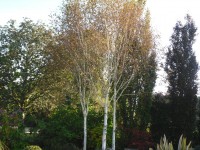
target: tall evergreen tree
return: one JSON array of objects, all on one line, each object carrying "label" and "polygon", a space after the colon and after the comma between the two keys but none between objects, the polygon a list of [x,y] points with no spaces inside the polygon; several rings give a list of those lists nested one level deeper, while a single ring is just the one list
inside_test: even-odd
[{"label": "tall evergreen tree", "polygon": [[200,99],[198,96],[197,107],[197,123],[196,121],[197,129],[197,135],[195,140],[197,141],[195,141],[197,145],[200,145]]},{"label": "tall evergreen tree", "polygon": [[198,65],[195,54],[193,51],[192,46],[195,40],[196,33],[197,29],[195,26],[194,22],[188,14],[185,18],[187,22],[183,25],[181,22],[177,22],[174,28],[174,32],[171,37],[171,44],[166,55],[166,63],[165,70],[167,74],[167,78],[169,83],[168,90],[169,95],[171,102],[171,132],[172,138],[176,142],[178,138],[183,133],[187,138],[191,139],[195,127],[196,113],[197,89],[197,81],[196,83],[197,77]]}]

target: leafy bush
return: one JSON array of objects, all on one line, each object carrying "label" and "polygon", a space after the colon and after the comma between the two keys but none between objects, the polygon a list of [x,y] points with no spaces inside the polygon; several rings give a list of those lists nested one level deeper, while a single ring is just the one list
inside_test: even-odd
[{"label": "leafy bush", "polygon": [[150,148],[148,147],[152,147],[154,146],[153,141],[151,137],[151,134],[147,132],[143,131],[142,131],[135,129],[125,128],[127,129],[123,129],[124,133],[126,135],[122,135],[125,136],[126,142],[124,146],[130,148],[136,148],[141,150],[145,150]]},{"label": "leafy bush", "polygon": [[[13,113],[10,113],[6,111],[2,111],[0,115],[0,122],[2,126],[0,129],[0,139],[2,143],[7,146],[7,149],[16,150],[21,150],[28,145],[31,145],[35,138],[33,134],[29,135],[24,133],[24,127],[21,120],[17,111]],[[5,150],[5,145],[4,148]]]},{"label": "leafy bush", "polygon": [[[88,116],[88,133],[87,148],[88,150],[101,149],[102,139],[103,126],[104,112],[93,110],[95,109],[90,109]],[[108,120],[107,135],[107,139],[106,144],[107,142],[107,147],[111,147],[112,141],[112,114],[108,113]],[[117,139],[117,134],[116,137]]]},{"label": "leafy bush", "polygon": [[27,135],[24,132],[24,131],[20,129],[16,129],[8,126],[3,126],[1,130],[0,129],[1,140],[7,145],[9,149],[16,150],[21,150],[27,145],[28,145],[27,139]]},{"label": "leafy bush", "polygon": [[62,107],[57,110],[49,119],[41,129],[36,142],[38,146],[39,144],[42,148],[50,150],[56,150],[54,149],[61,150],[66,150],[65,146],[69,146],[68,142],[69,143],[77,144],[75,145],[81,147],[82,147],[83,129],[83,120],[81,112],[79,112],[79,109],[75,109],[70,107]]},{"label": "leafy bush", "polygon": [[24,150],[42,150],[39,146],[35,145],[29,145],[31,146],[26,146]]},{"label": "leafy bush", "polygon": [[51,145],[47,147],[49,148],[44,147],[48,150],[51,150],[49,149],[54,150],[80,150],[77,146],[71,143],[66,143],[62,144],[60,143],[54,143],[56,144],[51,144]]},{"label": "leafy bush", "polygon": [[[88,135],[88,149],[92,149],[91,150],[95,149],[99,149],[101,148],[102,140],[102,134],[103,128],[102,124],[98,124],[97,126],[89,130]],[[111,136],[112,138],[112,127],[110,126],[108,126],[107,131],[107,146],[110,147],[112,142]]]},{"label": "leafy bush", "polygon": [[23,129],[16,127],[12,127],[6,124],[5,125],[4,124],[0,130],[0,140],[7,146],[8,146],[9,149],[17,150],[21,150],[22,149],[27,145],[28,145],[27,141],[27,137],[26,137],[27,135],[25,134]]}]

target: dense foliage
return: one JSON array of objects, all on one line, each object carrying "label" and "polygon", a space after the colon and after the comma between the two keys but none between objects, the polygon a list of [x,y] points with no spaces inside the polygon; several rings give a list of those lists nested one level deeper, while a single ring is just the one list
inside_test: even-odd
[{"label": "dense foliage", "polygon": [[[61,8],[61,12],[54,16],[53,30],[40,23],[35,23],[27,18],[17,25],[15,21],[11,21],[6,25],[0,27],[0,145],[0,149],[10,149],[14,150],[31,149],[56,150],[105,149],[109,147],[113,149],[135,148],[145,150],[150,147],[155,148],[161,136],[167,135],[170,141],[177,142],[181,134],[187,137],[195,145],[200,144],[200,102],[197,103],[197,78],[198,64],[192,48],[197,30],[190,16],[186,16],[186,23],[177,22],[171,40],[171,44],[166,55],[166,62],[165,69],[169,83],[168,94],[153,94],[155,84],[157,67],[155,37],[150,25],[150,13],[145,10],[145,0],[132,1],[116,0],[86,1],[79,0],[73,1],[65,0]],[[157,148],[172,147],[165,137]],[[182,138],[179,146],[187,147],[186,138]]]},{"label": "dense foliage", "polygon": [[165,95],[159,93],[159,94],[154,95],[154,96],[151,109],[151,126],[150,128],[152,135],[153,140],[157,143],[160,141],[160,137],[164,135],[164,134],[168,137],[170,141],[172,140],[170,136],[170,125],[171,121],[170,116],[170,103],[169,98]]},{"label": "dense foliage", "polygon": [[23,150],[42,150],[39,146],[33,145],[29,146],[25,146],[27,147]]},{"label": "dense foliage", "polygon": [[0,97],[1,103],[6,104],[7,108],[11,108],[16,111],[21,112],[24,120],[25,114],[30,106],[37,98],[43,94],[43,92],[39,90],[38,84],[40,83],[44,75],[45,67],[48,61],[47,55],[45,55],[45,49],[51,39],[51,32],[46,29],[43,25],[33,23],[31,20],[26,19],[17,26],[15,21],[11,21],[6,25],[4,27],[0,27],[0,91],[1,89]]},{"label": "dense foliage", "polygon": [[178,22],[174,28],[174,32],[171,38],[171,45],[168,50],[166,57],[167,57],[166,62],[165,70],[167,74],[167,78],[169,82],[168,93],[169,91],[169,98],[171,102],[171,107],[170,111],[171,115],[171,131],[170,133],[174,140],[178,142],[178,138],[182,133],[191,140],[193,136],[193,132],[195,131],[196,119],[196,115],[197,93],[197,78],[198,64],[196,60],[196,57],[192,48],[195,38],[197,28],[195,26],[194,22],[188,14],[185,19],[186,19],[186,22],[183,26],[181,22]]},{"label": "dense foliage", "polygon": [[45,149],[51,150],[58,149],[66,149],[65,146],[68,146],[69,143],[76,143],[77,146],[81,147],[82,143],[82,118],[81,114],[78,109],[69,107],[67,108],[60,108],[57,110],[55,112],[47,121],[43,127],[43,128],[40,129],[40,133],[38,137],[39,143],[40,141],[39,145]]}]

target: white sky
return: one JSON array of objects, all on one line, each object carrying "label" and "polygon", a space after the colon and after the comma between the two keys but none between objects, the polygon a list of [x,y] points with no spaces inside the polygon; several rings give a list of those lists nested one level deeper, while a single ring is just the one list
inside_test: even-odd
[{"label": "white sky", "polygon": [[[169,45],[169,40],[171,35],[173,31],[173,28],[177,21],[179,20],[183,21],[185,16],[187,13],[191,15],[195,22],[197,27],[199,28],[198,33],[200,33],[200,0],[147,0],[147,6],[151,12],[152,26],[155,32],[160,36],[159,43],[160,43],[159,48],[162,49]],[[61,6],[63,0],[0,0],[0,25],[5,25],[11,18],[18,21],[22,21],[23,17],[27,17],[35,21],[40,20],[44,22],[49,23],[49,15],[57,10],[59,6]],[[161,92],[165,92],[167,88],[164,88],[165,83],[162,70],[159,74],[159,78],[157,81],[157,85],[154,91]],[[200,36],[196,36],[196,42],[193,47],[195,51],[197,58],[198,62],[200,62],[200,48]]]},{"label": "white sky", "polygon": [[57,10],[59,6],[61,6],[63,0],[0,0],[0,25],[4,25],[11,19],[13,19],[19,21],[19,22],[23,20],[24,16],[25,17],[32,19],[32,20],[37,21],[39,20],[47,23],[49,20],[49,15]]},{"label": "white sky", "polygon": [[[166,51],[166,47],[170,44],[169,40],[173,32],[173,28],[178,20],[184,22],[184,18],[186,14],[190,14],[195,22],[196,25],[199,30],[197,30],[197,34],[198,34],[200,33],[200,0],[147,0],[147,6],[149,9],[151,14],[151,18],[152,26],[154,30],[160,37],[159,41],[161,52],[164,48]],[[158,77],[155,89],[156,92],[166,92],[167,88],[166,87],[166,81],[164,77],[164,72],[161,70],[162,71],[158,72]],[[196,41],[193,47],[193,51],[194,50],[197,57],[197,60],[200,64],[200,36],[198,35],[196,37]]]}]

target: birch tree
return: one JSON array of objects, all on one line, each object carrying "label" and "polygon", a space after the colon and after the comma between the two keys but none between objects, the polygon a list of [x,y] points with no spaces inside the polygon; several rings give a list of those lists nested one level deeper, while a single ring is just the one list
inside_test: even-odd
[{"label": "birch tree", "polygon": [[[69,67],[73,73],[75,78],[75,84],[79,92],[79,97],[84,117],[87,118],[88,108],[88,103],[93,91],[100,89],[101,93],[104,111],[104,120],[102,140],[102,150],[106,150],[106,145],[107,125],[109,104],[113,101],[113,137],[112,148],[115,149],[116,112],[116,106],[117,102],[132,79],[134,74],[134,71],[137,66],[138,61],[130,58],[130,54],[135,52],[130,51],[134,42],[136,37],[140,34],[140,24],[143,11],[144,1],[142,0],[138,1],[120,0],[94,0],[82,1],[77,0],[75,1],[67,1],[62,15],[60,28],[61,32],[62,43],[70,58]],[[123,76],[124,72],[129,72],[129,76],[125,78]],[[84,123],[84,134],[85,132],[84,140],[86,137],[86,123]]]},{"label": "birch tree", "polygon": [[101,33],[96,32],[95,28],[93,25],[94,17],[93,19],[94,12],[91,1],[82,1],[77,0],[75,1],[66,1],[66,5],[63,5],[61,18],[60,19],[60,25],[57,31],[60,32],[58,40],[59,45],[62,45],[62,49],[66,56],[66,68],[72,73],[74,80],[72,84],[72,88],[74,88],[77,92],[79,100],[81,105],[84,121],[84,126],[83,124],[84,131],[83,146],[83,150],[87,150],[87,120],[89,104],[95,92],[97,76],[98,72],[97,68],[99,61],[99,52],[102,51],[104,46]]},{"label": "birch tree", "polygon": [[[104,22],[104,26],[103,26],[105,34],[106,44],[106,56],[104,62],[104,67],[103,74],[105,83],[103,87],[105,91],[106,90],[104,106],[104,124],[102,140],[102,149],[105,150],[106,148],[107,119],[108,107],[108,101],[113,101],[113,128],[112,145],[112,149],[115,150],[115,144],[116,122],[116,108],[117,102],[131,81],[134,76],[134,72],[141,60],[132,58],[131,57],[130,53],[134,53],[140,49],[133,49],[133,45],[136,40],[140,36],[142,24],[143,20],[142,19],[144,5],[144,1],[129,1],[119,0],[115,1],[105,0],[101,3],[102,9],[101,13],[102,22]],[[123,75],[127,72],[129,72],[128,77],[127,75],[125,79]],[[109,94],[111,96],[109,100]]]}]

